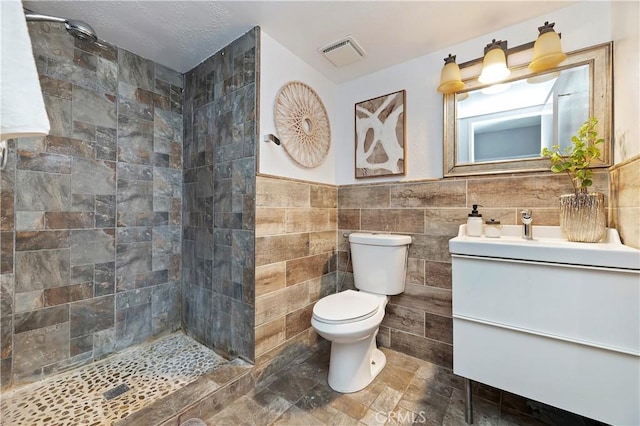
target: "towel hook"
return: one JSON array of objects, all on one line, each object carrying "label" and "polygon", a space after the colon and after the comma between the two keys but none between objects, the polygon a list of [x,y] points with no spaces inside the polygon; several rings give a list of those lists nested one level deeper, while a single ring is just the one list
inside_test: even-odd
[{"label": "towel hook", "polygon": [[266,134],[268,135],[264,135],[264,142],[272,142],[276,144],[276,145],[280,145],[281,143],[280,139],[273,134]]},{"label": "towel hook", "polygon": [[0,170],[4,170],[6,166],[8,157],[8,147],[7,142],[6,140],[2,140],[1,142],[0,140]]}]

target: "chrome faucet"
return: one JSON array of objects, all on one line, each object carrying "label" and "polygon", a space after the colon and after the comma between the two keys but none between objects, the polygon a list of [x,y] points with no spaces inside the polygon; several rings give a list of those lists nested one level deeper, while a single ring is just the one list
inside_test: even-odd
[{"label": "chrome faucet", "polygon": [[526,240],[533,240],[533,228],[532,223],[533,219],[531,215],[531,211],[527,209],[521,211],[521,218],[523,225],[522,238]]}]

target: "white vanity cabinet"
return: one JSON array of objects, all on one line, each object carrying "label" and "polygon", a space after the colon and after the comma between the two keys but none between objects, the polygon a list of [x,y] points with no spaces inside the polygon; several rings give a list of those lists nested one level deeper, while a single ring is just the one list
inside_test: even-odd
[{"label": "white vanity cabinet", "polygon": [[[453,285],[454,373],[470,379],[591,418],[616,425],[640,425],[640,270],[636,263],[640,258],[640,252],[620,244],[615,230],[608,230],[608,241],[594,245],[561,241],[554,241],[555,230],[547,228],[549,238],[540,238],[532,243],[507,236],[500,242],[477,237],[465,246],[464,225],[459,236],[451,240]],[[569,257],[558,253],[548,260],[545,246],[563,244],[567,249],[584,250],[609,250],[606,255],[598,256],[593,253],[582,256],[590,259],[589,266],[563,261],[582,258],[574,252]],[[493,246],[487,250],[478,247],[485,243]],[[508,246],[503,252],[495,247],[500,244]],[[629,260],[629,268],[622,267],[626,256]],[[614,250],[620,250],[620,256],[615,256]]]}]

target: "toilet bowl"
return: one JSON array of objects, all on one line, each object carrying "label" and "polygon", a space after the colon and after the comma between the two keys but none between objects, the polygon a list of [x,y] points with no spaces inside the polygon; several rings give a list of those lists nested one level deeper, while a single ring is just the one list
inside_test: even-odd
[{"label": "toilet bowl", "polygon": [[336,294],[325,297],[314,306],[311,324],[319,335],[332,342],[328,381],[331,388],[339,392],[348,393],[355,392],[364,388],[374,379],[386,363],[385,355],[376,346],[376,336],[380,325],[383,319],[387,302],[387,296],[369,294],[351,290],[347,290]]},{"label": "toilet bowl", "polygon": [[376,338],[379,327],[384,317],[388,295],[399,294],[404,290],[408,246],[411,242],[411,237],[398,235],[356,233],[349,236],[353,265],[355,286],[361,291],[347,290],[324,297],[314,305],[311,323],[318,334],[331,342],[331,350],[328,381],[331,388],[342,393],[356,392],[366,387],[386,365],[385,355],[376,347]]}]

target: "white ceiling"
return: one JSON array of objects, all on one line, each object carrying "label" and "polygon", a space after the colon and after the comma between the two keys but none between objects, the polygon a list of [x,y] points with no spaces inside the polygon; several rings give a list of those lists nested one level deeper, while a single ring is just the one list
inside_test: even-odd
[{"label": "white ceiling", "polygon": [[[179,71],[186,72],[257,24],[268,34],[335,83],[340,83],[400,63],[544,14],[564,7],[575,1],[292,1],[25,1],[24,6],[36,12],[83,20],[95,29],[99,38]],[[338,69],[319,53],[318,49],[349,34],[353,35],[368,54],[363,60]]]}]

